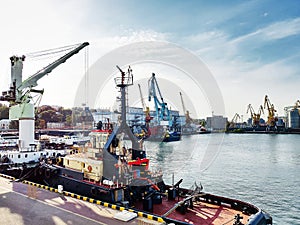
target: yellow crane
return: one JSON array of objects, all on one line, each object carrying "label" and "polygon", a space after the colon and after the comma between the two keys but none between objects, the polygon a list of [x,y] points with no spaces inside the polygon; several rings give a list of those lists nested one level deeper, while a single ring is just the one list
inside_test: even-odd
[{"label": "yellow crane", "polygon": [[256,115],[256,119],[259,123],[260,117],[261,119],[261,114],[264,114],[264,110],[262,105],[260,105],[258,112]]},{"label": "yellow crane", "polygon": [[300,100],[297,100],[293,106],[288,106],[284,107],[284,110],[287,117],[289,111],[291,110],[298,109],[298,112],[300,112]]},{"label": "yellow crane", "polygon": [[257,125],[259,121],[256,120],[256,116],[257,117],[255,112],[254,111],[254,110],[251,104],[249,104],[247,110],[246,114],[247,113],[251,112],[250,113],[252,119],[252,123],[253,125]]},{"label": "yellow crane", "polygon": [[264,105],[264,109],[266,109],[267,107],[268,113],[268,119],[267,124],[271,126],[275,126],[275,120],[276,122],[275,113],[276,111],[273,104],[272,105],[267,95],[265,97]]},{"label": "yellow crane", "polygon": [[148,126],[151,119],[152,119],[150,115],[150,110],[149,106],[145,106],[147,105],[145,104],[141,88],[140,84],[138,84],[140,95],[142,105],[145,115],[145,119],[147,127]]},{"label": "yellow crane", "polygon": [[261,119],[261,114],[264,113],[262,105],[260,105],[258,112],[259,113],[255,113],[255,112],[251,104],[249,104],[247,110],[246,114],[247,113],[251,112],[250,113],[252,120],[252,124],[255,125],[259,125],[260,117]]},{"label": "yellow crane", "polygon": [[241,119],[240,115],[237,113],[236,113],[229,124],[229,128],[231,128],[235,127],[236,123],[237,125],[238,119]]},{"label": "yellow crane", "polygon": [[186,124],[190,124],[194,122],[192,118],[190,117],[189,112],[190,111],[186,110],[183,99],[182,93],[180,92],[181,101],[183,109],[183,111],[185,115],[186,120]]},{"label": "yellow crane", "polygon": [[296,109],[300,107],[300,100],[297,100],[294,107]]}]

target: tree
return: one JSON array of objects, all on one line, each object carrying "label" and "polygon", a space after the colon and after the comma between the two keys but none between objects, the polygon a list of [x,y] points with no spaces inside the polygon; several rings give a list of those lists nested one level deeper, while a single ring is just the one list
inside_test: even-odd
[{"label": "tree", "polygon": [[8,119],[9,117],[9,107],[5,105],[0,103],[0,120],[3,119]]}]

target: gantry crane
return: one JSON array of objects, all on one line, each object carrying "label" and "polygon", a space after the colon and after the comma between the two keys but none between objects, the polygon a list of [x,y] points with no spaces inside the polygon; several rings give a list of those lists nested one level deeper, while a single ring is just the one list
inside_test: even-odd
[{"label": "gantry crane", "polygon": [[273,104],[272,105],[267,95],[265,96],[264,105],[264,109],[266,109],[267,107],[268,113],[268,119],[267,124],[270,126],[275,126],[276,119],[275,117],[275,113],[276,111]]}]

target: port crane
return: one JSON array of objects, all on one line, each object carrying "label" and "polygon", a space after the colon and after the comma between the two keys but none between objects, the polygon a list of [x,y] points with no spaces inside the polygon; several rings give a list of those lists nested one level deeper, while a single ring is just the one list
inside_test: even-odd
[{"label": "port crane", "polygon": [[264,114],[264,110],[262,105],[260,105],[258,112],[256,115],[257,115],[257,120],[259,121],[261,117],[261,114]]},{"label": "port crane", "polygon": [[179,92],[180,93],[181,101],[183,109],[184,114],[186,119],[186,124],[189,125],[195,121],[191,118],[188,110],[186,110],[182,94],[183,93]]},{"label": "port crane", "polygon": [[23,63],[26,57],[24,55],[20,57],[18,56],[14,56],[10,57],[11,63],[11,86],[9,90],[2,92],[2,96],[0,96],[0,101],[8,101],[10,105],[9,112],[9,116],[10,120],[19,120],[19,149],[22,151],[26,151],[31,150],[34,145],[34,123],[35,119],[34,110],[34,99],[33,93],[36,93],[42,95],[45,90],[41,90],[33,89],[38,85],[37,82],[46,75],[52,72],[52,70],[60,65],[84,48],[89,45],[88,41],[73,47],[69,52],[23,81],[22,78]]},{"label": "port crane", "polygon": [[[151,98],[152,96],[154,101],[156,113],[156,121],[161,125],[167,125],[170,127],[174,126],[173,125],[172,118],[166,102],[164,102],[162,95],[160,90],[154,73],[152,73],[152,75],[150,79],[148,81],[148,100],[151,101]],[[160,95],[158,96],[157,97],[157,92]]]},{"label": "port crane", "polygon": [[228,127],[231,128],[235,128],[236,124],[237,124],[239,119],[241,119],[241,116],[237,113],[236,112],[232,119],[230,123],[229,121]]},{"label": "port crane", "polygon": [[138,84],[140,95],[142,105],[145,115],[145,121],[147,126],[149,126],[149,124],[152,118],[151,118],[150,114],[150,110],[149,106],[146,106],[142,92],[141,87],[141,86],[142,85]]},{"label": "port crane", "polygon": [[267,124],[270,126],[275,126],[276,119],[275,117],[275,113],[276,111],[273,104],[272,105],[267,95],[265,96],[264,105],[264,109],[266,109],[267,107],[268,113],[268,119]]},{"label": "port crane", "polygon": [[260,105],[258,112],[259,113],[255,113],[255,112],[251,104],[249,104],[247,110],[246,114],[247,113],[251,112],[250,113],[252,120],[252,124],[256,126],[259,125],[260,117],[261,119],[261,114],[264,113],[262,105]]},{"label": "port crane", "polygon": [[300,107],[300,100],[297,100],[293,106],[290,106],[284,107],[284,111],[287,113],[289,110],[294,109],[299,109]]},{"label": "port crane", "polygon": [[145,109],[146,111],[146,106],[143,96],[140,84],[138,84],[140,95],[142,106],[144,111]]}]

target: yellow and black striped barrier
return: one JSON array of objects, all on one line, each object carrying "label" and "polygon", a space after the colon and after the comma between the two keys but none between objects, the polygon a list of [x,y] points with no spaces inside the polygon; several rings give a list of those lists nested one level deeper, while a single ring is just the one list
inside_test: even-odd
[{"label": "yellow and black striped barrier", "polygon": [[[138,213],[136,214],[140,217],[141,217],[156,221],[161,223],[165,223],[164,222],[163,218],[147,213],[136,210],[135,209],[127,208],[117,205],[105,202],[91,198],[82,196],[80,195],[65,191],[62,191],[62,194],[66,196],[89,202],[95,204],[110,208],[112,209],[121,211],[126,210],[130,212]],[[52,192],[59,193],[59,190],[55,188],[24,180],[24,181],[21,182],[28,185],[34,186],[38,188],[44,189]],[[4,174],[0,174],[0,176],[11,180],[16,180],[15,178]]]},{"label": "yellow and black striped barrier", "polygon": [[7,178],[5,179],[15,180],[15,177],[10,176],[5,174],[1,174],[0,172],[0,177]]},{"label": "yellow and black striped barrier", "polygon": [[157,221],[163,223],[164,221],[162,218],[154,215],[138,211],[133,209],[127,208],[117,205],[105,202],[87,197],[65,191],[63,191],[63,194],[77,199],[83,200],[88,202],[106,207],[111,208],[115,210],[123,211],[124,210],[128,210],[129,212],[133,212],[138,214],[137,215],[140,217],[143,217],[148,219]]}]

